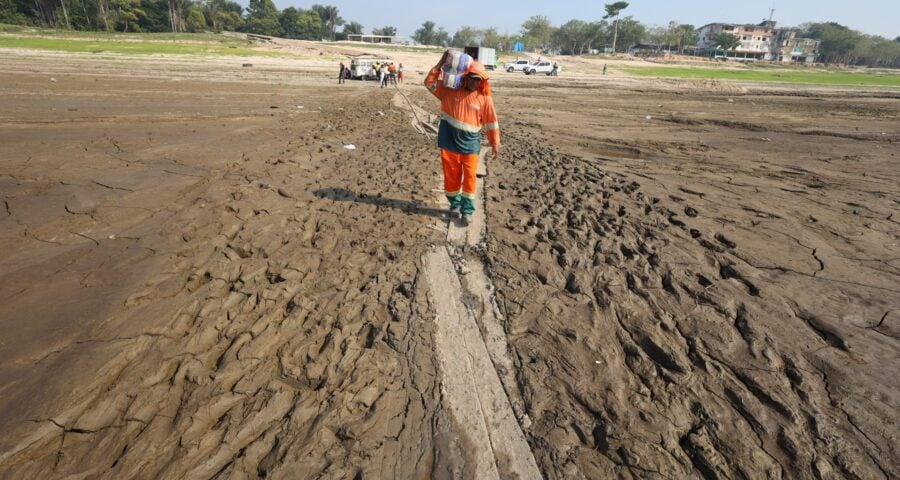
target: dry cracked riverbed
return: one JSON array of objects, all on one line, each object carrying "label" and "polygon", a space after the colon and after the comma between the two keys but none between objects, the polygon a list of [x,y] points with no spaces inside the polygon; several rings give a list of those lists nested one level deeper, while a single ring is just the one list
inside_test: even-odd
[{"label": "dry cracked riverbed", "polygon": [[[484,217],[467,231],[444,218],[434,138],[416,131],[407,101],[392,91],[354,83],[338,88],[327,71],[274,63],[246,69],[224,63],[192,64],[163,60],[110,60],[5,54],[0,93],[0,412],[0,477],[5,478],[832,478],[897,478],[900,474],[898,443],[900,300],[900,94],[881,91],[818,91],[577,77],[552,80],[497,74],[495,94],[504,134],[504,159],[489,163],[482,185]],[[438,107],[422,88],[404,87],[421,120]]]}]

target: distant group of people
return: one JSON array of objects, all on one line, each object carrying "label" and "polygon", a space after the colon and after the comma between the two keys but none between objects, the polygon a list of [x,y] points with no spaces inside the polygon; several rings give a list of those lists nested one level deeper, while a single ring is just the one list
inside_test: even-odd
[{"label": "distant group of people", "polygon": [[[404,67],[402,63],[396,65],[392,62],[376,62],[373,66],[376,77],[379,81],[381,87],[383,88],[389,84],[394,85],[403,84],[403,79]],[[339,68],[339,74],[338,83],[341,84],[351,76],[350,69],[341,61]]]},{"label": "distant group of people", "polygon": [[388,85],[388,81],[392,85],[402,84],[403,80],[403,64],[396,65],[392,62],[380,63],[376,62],[373,66],[382,88]]}]

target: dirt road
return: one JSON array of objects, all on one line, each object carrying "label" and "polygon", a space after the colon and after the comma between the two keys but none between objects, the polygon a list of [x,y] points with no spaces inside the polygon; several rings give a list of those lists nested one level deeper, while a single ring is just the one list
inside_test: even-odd
[{"label": "dirt road", "polygon": [[[484,240],[448,247],[434,139],[420,133],[394,91],[356,82],[338,87],[326,62],[257,61],[248,69],[233,61],[128,60],[4,53],[0,85],[0,291],[0,474],[4,478],[466,478],[484,470],[506,479],[515,466],[501,456],[496,430],[523,436],[541,476],[548,478],[894,478],[900,475],[898,444],[900,297],[900,93],[879,91],[820,91],[581,76],[551,80],[498,73],[494,89],[506,146],[502,162],[490,162],[484,185]],[[481,406],[486,437],[462,420],[453,360],[468,357],[461,369],[482,365],[473,353],[447,351],[446,307],[462,322],[477,321],[494,369],[476,369],[503,404]],[[404,87],[414,105],[435,113],[437,103],[416,85]],[[493,431],[491,410],[516,421]],[[455,270],[443,281],[431,265],[445,261]],[[493,456],[483,457],[479,442],[487,441]]]}]

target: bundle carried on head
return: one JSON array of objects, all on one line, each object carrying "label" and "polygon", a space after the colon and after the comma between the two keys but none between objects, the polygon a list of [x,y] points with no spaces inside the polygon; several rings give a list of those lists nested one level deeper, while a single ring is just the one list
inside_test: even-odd
[{"label": "bundle carried on head", "polygon": [[459,51],[454,50],[450,50],[442,67],[443,77],[443,83],[446,88],[457,89],[462,85],[463,78],[469,70],[474,60],[469,55]]}]

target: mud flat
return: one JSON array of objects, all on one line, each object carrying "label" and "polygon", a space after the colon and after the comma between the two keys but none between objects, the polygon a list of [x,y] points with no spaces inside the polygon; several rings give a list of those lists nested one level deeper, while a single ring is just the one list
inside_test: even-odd
[{"label": "mud flat", "polygon": [[[891,90],[817,90],[581,76],[551,80],[498,73],[494,88],[506,149],[484,179],[484,237],[455,233],[437,199],[441,176],[433,138],[418,132],[394,91],[354,82],[339,88],[323,61],[260,60],[250,69],[220,61],[98,59],[1,53],[0,96],[0,352],[0,477],[11,478],[469,478],[475,472],[531,474],[529,460],[544,478],[897,478],[900,345],[900,94]],[[448,377],[454,357],[445,347],[439,310],[450,308],[484,357],[467,359],[474,378]],[[505,400],[480,410],[482,435],[460,419],[452,384],[475,386],[478,397]],[[421,88],[404,87],[415,107],[434,112],[437,104]],[[502,445],[523,461],[510,464],[492,431],[523,439]],[[428,265],[445,248],[437,273]],[[493,456],[474,448],[487,440]]]}]

